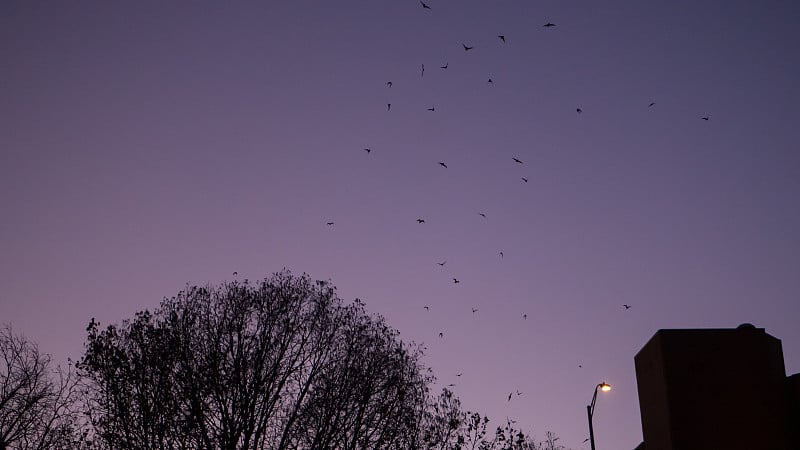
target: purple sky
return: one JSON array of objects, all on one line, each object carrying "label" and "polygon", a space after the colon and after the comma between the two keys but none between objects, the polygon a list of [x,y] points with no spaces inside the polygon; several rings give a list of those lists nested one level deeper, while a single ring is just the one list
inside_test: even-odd
[{"label": "purple sky", "polygon": [[[428,0],[428,11],[415,0],[293,0],[256,2],[0,2],[0,322],[9,322],[58,358],[79,357],[89,317],[116,323],[193,283],[220,282],[237,270],[240,278],[258,279],[285,267],[336,284],[343,299],[359,297],[409,339],[428,345],[427,359],[443,385],[453,382],[465,405],[503,421],[507,415],[539,437],[553,429],[573,449],[588,448],[585,409],[595,384],[605,380],[615,388],[598,398],[595,421],[598,449],[632,449],[642,440],[633,357],[658,328],[731,327],[750,321],[783,341],[787,373],[800,372],[800,112],[800,4],[795,1],[636,1]],[[518,389],[524,394],[507,403],[507,393]]]}]

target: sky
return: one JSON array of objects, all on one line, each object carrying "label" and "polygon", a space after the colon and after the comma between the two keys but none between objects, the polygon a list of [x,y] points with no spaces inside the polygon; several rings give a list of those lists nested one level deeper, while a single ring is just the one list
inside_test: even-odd
[{"label": "sky", "polygon": [[424,363],[433,368],[442,386],[453,382],[464,406],[504,422],[507,416],[540,439],[551,429],[568,448],[588,449],[586,409],[596,383],[607,382],[614,388],[598,397],[594,419],[597,449],[632,449],[642,441],[633,357],[659,328],[729,328],[748,321],[783,341],[787,374],[800,372],[800,130],[800,51],[800,5],[795,1],[641,1],[427,0],[428,10],[417,0],[306,0],[251,2],[52,2],[0,1],[0,318],[59,360],[80,357],[89,318],[115,324],[192,284],[219,283],[233,278],[258,280],[284,268],[335,284],[343,300],[361,299],[407,339],[428,346]]}]

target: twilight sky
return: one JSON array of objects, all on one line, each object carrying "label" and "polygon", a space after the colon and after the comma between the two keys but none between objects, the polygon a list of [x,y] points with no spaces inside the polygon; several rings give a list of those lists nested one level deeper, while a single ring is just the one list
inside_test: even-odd
[{"label": "twilight sky", "polygon": [[[426,360],[444,385],[453,382],[466,407],[503,421],[509,416],[538,437],[552,429],[569,448],[588,449],[585,407],[597,382],[608,381],[614,389],[598,398],[595,421],[598,449],[632,449],[642,440],[633,357],[658,328],[731,327],[750,321],[783,341],[787,373],[800,372],[800,112],[800,3],[795,1],[693,0],[645,1],[426,0],[428,11],[416,0],[293,0],[253,2],[0,2],[0,322],[9,322],[59,359],[79,357],[89,318],[116,323],[191,284],[216,283],[232,277],[257,279],[284,268],[334,282],[344,299],[361,298],[407,338],[428,345]],[[524,395],[505,400],[516,389]]]}]

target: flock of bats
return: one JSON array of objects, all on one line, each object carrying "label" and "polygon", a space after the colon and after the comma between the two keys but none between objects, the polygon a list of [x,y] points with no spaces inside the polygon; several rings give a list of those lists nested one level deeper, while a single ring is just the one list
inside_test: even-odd
[{"label": "flock of bats", "polygon": [[[461,46],[464,52],[470,52],[476,47],[461,41]],[[506,399],[509,403],[514,396],[521,396],[522,392],[516,390],[509,393]],[[498,34],[497,37],[500,45],[505,45],[507,42],[505,34]],[[522,165],[525,163],[519,158],[514,155],[511,159],[514,164]],[[423,10],[432,10],[430,5],[420,0],[420,3]],[[556,24],[548,21],[542,27],[549,29],[556,27]],[[425,64],[420,64],[420,77],[424,77],[425,73]],[[438,165],[444,169],[448,169],[448,165],[443,161],[438,161]],[[425,218],[417,218],[416,222],[421,225],[426,223]],[[449,64],[446,62],[438,68],[444,70],[448,70]],[[392,88],[394,83],[391,81],[386,81],[385,86],[390,89]],[[324,223],[329,227],[334,227],[335,221],[328,221]],[[447,262],[447,260],[435,263],[440,267],[444,267]],[[372,148],[363,148],[364,153],[371,154],[373,150]],[[453,277],[451,281],[455,284],[462,283],[458,278]],[[426,110],[432,113],[436,111],[435,104]],[[620,306],[626,310],[631,309],[632,305],[624,304]],[[648,104],[647,108],[651,108],[657,104],[653,100]],[[387,102],[386,111],[391,112],[392,104]],[[576,113],[580,115],[584,112],[580,107],[576,107]],[[479,211],[478,215],[485,219],[487,218],[487,214]],[[709,121],[709,116],[700,116],[700,120]],[[492,85],[494,84],[493,78],[488,78],[487,84]],[[471,307],[472,314],[478,313],[478,308]],[[444,339],[444,332],[438,332],[438,338]],[[497,253],[501,259],[505,256],[502,250]],[[529,179],[525,177],[521,177],[522,182],[528,183]],[[527,313],[522,313],[522,319],[527,321]],[[423,307],[425,311],[429,311],[431,307],[427,305]],[[453,387],[455,384],[450,383],[447,387]],[[459,373],[455,376],[460,377],[464,374]],[[578,364],[578,368],[582,368],[582,364]]]}]

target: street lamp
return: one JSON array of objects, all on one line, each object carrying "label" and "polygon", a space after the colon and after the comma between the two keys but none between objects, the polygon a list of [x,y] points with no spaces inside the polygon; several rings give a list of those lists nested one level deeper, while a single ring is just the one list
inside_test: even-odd
[{"label": "street lamp", "polygon": [[590,405],[587,405],[587,410],[589,426],[591,449],[595,450],[594,436],[593,431],[593,424],[592,419],[594,411],[595,405],[598,389],[604,392],[607,392],[611,390],[611,386],[603,381],[595,387]]}]

